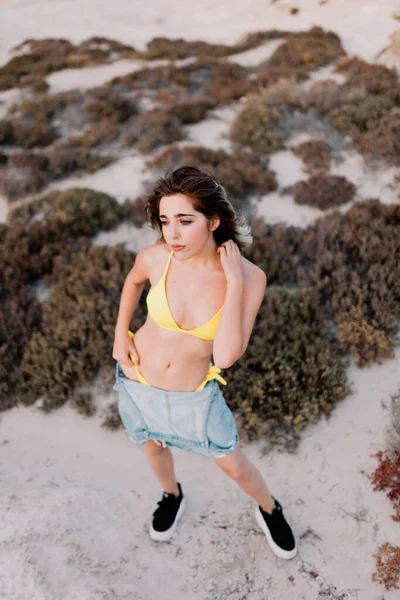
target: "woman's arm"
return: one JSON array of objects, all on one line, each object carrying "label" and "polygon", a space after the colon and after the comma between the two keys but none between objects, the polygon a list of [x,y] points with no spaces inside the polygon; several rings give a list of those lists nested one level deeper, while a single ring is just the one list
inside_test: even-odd
[{"label": "woman's arm", "polygon": [[242,258],[236,245],[230,239],[228,247],[221,259],[227,280],[227,291],[224,306],[215,336],[213,348],[213,357],[215,365],[221,368],[228,368],[244,354],[249,341],[256,317],[264,297],[267,280],[264,272],[255,265],[251,264],[246,269],[246,276],[243,277]]},{"label": "woman's arm", "polygon": [[116,326],[116,332],[122,331],[126,334],[135,309],[139,301],[145,282],[148,278],[148,257],[146,252],[146,248],[137,254],[134,265],[126,277],[121,294],[120,302]]},{"label": "woman's arm", "polygon": [[151,254],[150,248],[146,248],[137,254],[134,265],[126,277],[121,294],[120,302],[115,332],[112,357],[116,360],[127,366],[132,366],[132,359],[136,364],[140,364],[140,358],[135,346],[128,333],[129,325],[136,307],[139,301],[145,282],[149,277],[149,262]]}]

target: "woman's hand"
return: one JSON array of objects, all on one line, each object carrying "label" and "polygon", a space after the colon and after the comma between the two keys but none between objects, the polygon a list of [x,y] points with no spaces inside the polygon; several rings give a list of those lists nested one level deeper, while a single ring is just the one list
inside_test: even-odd
[{"label": "woman's hand", "polygon": [[132,363],[138,365],[140,361],[138,353],[134,343],[130,336],[129,331],[121,333],[116,331],[114,342],[112,357],[116,360],[122,364],[128,367],[132,367]]},{"label": "woman's hand", "polygon": [[221,259],[221,263],[228,283],[243,283],[242,257],[239,249],[236,243],[234,243],[231,239],[218,246],[217,251],[220,255]]}]

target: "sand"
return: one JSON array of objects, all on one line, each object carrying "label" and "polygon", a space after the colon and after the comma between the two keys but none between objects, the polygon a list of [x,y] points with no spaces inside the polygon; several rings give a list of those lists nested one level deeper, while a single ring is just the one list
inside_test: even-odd
[{"label": "sand", "polygon": [[[272,492],[279,499],[299,541],[299,554],[293,561],[283,562],[272,555],[254,519],[255,503],[221,472],[213,460],[175,450],[176,471],[187,498],[186,512],[172,541],[162,545],[149,540],[147,524],[162,494],[140,448],[131,442],[123,430],[112,432],[100,428],[103,409],[117,398],[111,384],[105,391],[95,386],[97,411],[94,417],[82,418],[68,405],[46,415],[36,406],[18,407],[1,414],[0,427],[0,596],[1,600],[153,600],[158,598],[180,600],[321,600],[326,599],[395,600],[397,592],[388,592],[371,581],[376,550],[385,540],[400,546],[400,527],[390,519],[391,504],[384,494],[374,492],[368,477],[377,464],[372,454],[385,446],[385,431],[389,423],[389,399],[400,387],[400,356],[365,370],[350,366],[348,375],[354,391],[331,415],[305,430],[296,454],[267,449],[262,441],[241,447],[264,475]],[[2,32],[0,46],[0,64],[8,60],[12,46],[29,37],[61,36],[77,42],[92,35],[104,35],[141,48],[155,35],[231,43],[250,31],[271,28],[300,30],[318,24],[338,32],[346,50],[370,61],[383,53],[400,23],[392,17],[399,1],[345,0],[286,2],[205,1],[196,6],[180,0],[100,3],[93,0],[60,2],[17,0],[1,7]],[[114,194],[121,202],[127,197],[133,198],[143,190],[141,176],[145,158],[132,154],[97,173],[57,184],[57,188],[85,185]],[[344,174],[362,188],[363,196],[380,196],[384,202],[399,201],[392,184],[397,172],[390,170],[366,177],[362,158],[353,153],[333,168],[335,173]],[[290,196],[267,195],[260,204],[260,213],[270,221],[306,226],[321,214],[319,210],[296,206]],[[189,142],[227,149],[227,127],[233,115],[231,108],[213,112],[205,122],[188,128]],[[87,79],[78,71],[57,73],[48,78],[54,90],[68,89],[74,85],[96,85],[130,68],[123,62],[89,71]],[[151,242],[151,232],[123,226],[116,231],[97,236],[95,243],[107,245],[125,241],[134,252]],[[272,162],[281,186],[293,184],[303,173],[301,162],[289,151],[275,154]],[[241,54],[241,64],[253,64],[267,57],[273,48],[267,43],[263,49]],[[0,201],[0,218],[6,219],[6,206]],[[0,101],[8,102],[12,95],[0,94]],[[289,13],[294,7],[301,7],[297,16]]]}]

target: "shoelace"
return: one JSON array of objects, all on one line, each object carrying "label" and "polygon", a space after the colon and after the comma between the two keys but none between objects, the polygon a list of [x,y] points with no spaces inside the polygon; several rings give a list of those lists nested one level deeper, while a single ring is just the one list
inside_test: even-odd
[{"label": "shoelace", "polygon": [[177,501],[178,499],[172,494],[167,494],[165,491],[161,500],[157,502],[158,506],[158,508],[154,511],[153,516],[155,516],[159,514],[163,508],[167,506],[173,502],[174,500]]}]

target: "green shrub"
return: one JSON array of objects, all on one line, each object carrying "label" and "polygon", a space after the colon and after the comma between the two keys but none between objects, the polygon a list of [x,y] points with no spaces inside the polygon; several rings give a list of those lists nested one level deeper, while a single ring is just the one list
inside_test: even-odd
[{"label": "green shrub", "polygon": [[356,187],[344,177],[340,176],[319,174],[311,175],[310,180],[297,182],[293,187],[294,200],[298,205],[306,204],[323,210],[344,204],[352,200],[356,190]]},{"label": "green shrub", "polygon": [[315,296],[306,294],[294,294],[279,290],[269,289],[267,293],[245,355],[229,369],[229,383],[224,393],[240,424],[242,438],[247,440],[263,436],[267,420],[271,418],[297,431],[301,431],[308,423],[315,423],[322,414],[329,414],[336,403],[342,400],[349,392],[344,365],[337,342],[331,338],[324,324],[323,316]]},{"label": "green shrub", "polygon": [[[73,390],[80,385],[90,384],[98,369],[111,360],[113,334],[118,310],[120,292],[127,273],[132,265],[133,255],[119,247],[109,248],[92,246],[89,250],[78,255],[69,263],[62,279],[52,287],[50,298],[43,304],[43,324],[41,330],[33,334],[25,347],[21,368],[21,377],[16,392],[18,399],[25,404],[30,404],[41,396],[43,410],[48,411],[64,403],[71,395]],[[141,308],[135,312],[134,324],[143,318],[143,302]]]},{"label": "green shrub", "polygon": [[346,135],[354,136],[371,131],[378,127],[384,118],[394,105],[390,99],[370,95],[364,99],[357,103],[348,104],[337,108],[332,111],[329,116],[329,121],[331,125]]},{"label": "green shrub", "polygon": [[[12,292],[17,291],[19,286],[34,282],[43,276],[59,277],[62,270],[62,264],[82,247],[86,247],[84,238],[90,238],[100,231],[114,229],[122,219],[127,217],[129,209],[125,206],[120,206],[115,199],[106,194],[87,189],[74,188],[66,191],[53,191],[30,203],[11,209],[8,217],[9,225],[5,227],[0,242],[0,283]],[[53,267],[57,260],[57,268]]]},{"label": "green shrub", "polygon": [[276,126],[279,122],[280,118],[280,112],[276,109],[270,108],[264,100],[262,95],[251,95],[238,115],[231,125],[230,133],[230,137],[233,142],[249,148],[260,154],[267,154],[278,150],[282,145],[282,141],[280,136],[275,130]]},{"label": "green shrub", "polygon": [[84,172],[88,171],[92,173],[106,166],[116,160],[116,156],[112,154],[103,154],[95,152],[84,147],[75,147],[67,141],[55,144],[51,149],[46,152],[47,157],[49,160],[48,175],[49,179],[57,179],[66,177],[77,172]]},{"label": "green shrub", "polygon": [[167,145],[184,138],[185,136],[179,119],[166,111],[157,108],[145,112],[140,115],[134,120],[126,137],[126,144],[133,145],[141,152],[148,153],[162,145]]}]

